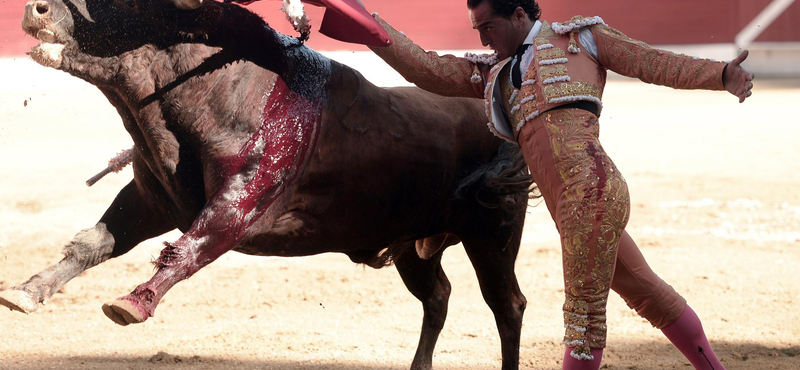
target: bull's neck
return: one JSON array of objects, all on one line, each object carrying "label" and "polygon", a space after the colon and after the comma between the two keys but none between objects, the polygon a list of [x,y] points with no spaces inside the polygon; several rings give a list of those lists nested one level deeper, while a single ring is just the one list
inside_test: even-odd
[{"label": "bull's neck", "polygon": [[314,100],[322,96],[326,84],[329,79],[331,67],[331,60],[306,46],[297,39],[279,33],[266,26],[264,38],[257,38],[258,42],[255,45],[251,44],[245,52],[247,59],[266,69],[275,73],[284,81],[290,89],[309,99]]},{"label": "bull's neck", "polygon": [[63,60],[58,69],[84,80],[94,85],[108,85],[118,76],[120,69],[120,58],[116,56],[112,57],[103,57],[93,56],[82,52],[76,47],[66,47],[62,53]]}]

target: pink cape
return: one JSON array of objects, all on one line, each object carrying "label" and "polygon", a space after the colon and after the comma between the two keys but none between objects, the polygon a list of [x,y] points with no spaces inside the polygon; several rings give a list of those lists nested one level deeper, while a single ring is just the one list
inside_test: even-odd
[{"label": "pink cape", "polygon": [[308,4],[327,8],[320,27],[320,32],[329,37],[342,41],[367,45],[372,46],[388,46],[392,44],[392,39],[379,23],[355,0],[301,0]]},{"label": "pink cape", "polygon": [[[334,39],[346,42],[378,47],[392,45],[392,39],[379,23],[355,0],[300,0],[303,2],[312,5],[326,8],[320,28],[321,33]],[[248,5],[259,0],[224,0],[235,2],[244,5]]]}]

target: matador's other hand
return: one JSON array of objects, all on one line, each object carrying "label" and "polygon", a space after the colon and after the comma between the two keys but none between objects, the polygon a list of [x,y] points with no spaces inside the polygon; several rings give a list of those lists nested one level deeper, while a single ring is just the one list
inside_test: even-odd
[{"label": "matador's other hand", "polygon": [[744,102],[746,98],[750,97],[753,94],[751,90],[753,86],[752,80],[754,79],[754,74],[746,71],[740,64],[746,59],[749,53],[746,49],[741,54],[729,63],[725,68],[723,74],[723,84],[726,90],[739,98],[740,103]]}]

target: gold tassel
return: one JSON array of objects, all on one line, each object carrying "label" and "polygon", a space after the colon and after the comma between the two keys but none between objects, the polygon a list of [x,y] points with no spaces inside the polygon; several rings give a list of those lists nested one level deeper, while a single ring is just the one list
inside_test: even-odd
[{"label": "gold tassel", "polygon": [[568,50],[572,53],[578,53],[581,51],[576,41],[575,34],[580,30],[577,28],[570,32],[570,40]]},{"label": "gold tassel", "polygon": [[473,69],[470,81],[475,84],[481,84],[483,81],[480,70],[477,64],[473,65]]}]

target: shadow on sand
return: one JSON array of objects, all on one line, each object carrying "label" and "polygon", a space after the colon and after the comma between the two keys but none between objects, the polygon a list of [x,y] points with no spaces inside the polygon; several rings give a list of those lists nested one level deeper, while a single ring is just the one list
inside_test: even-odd
[{"label": "shadow on sand", "polygon": [[[57,369],[64,370],[143,370],[148,369],[195,370],[203,369],[216,370],[228,369],[247,370],[363,370],[367,369],[380,370],[394,370],[407,369],[409,365],[381,365],[379,359],[375,358],[375,363],[352,363],[315,361],[311,362],[302,361],[292,362],[281,360],[241,360],[226,358],[205,357],[201,355],[189,356],[177,356],[161,352],[149,357],[141,357],[121,355],[115,356],[81,356],[69,357],[44,355],[33,357],[13,359],[0,363],[0,369],[19,370]],[[614,343],[613,348],[607,348],[602,369],[622,369],[631,370],[692,369],[686,360],[669,344],[662,342],[647,342],[635,343],[627,341]],[[745,370],[796,369],[800,364],[800,346],[783,347],[767,346],[755,343],[718,342],[711,343],[727,369]],[[534,365],[522,358],[520,369],[560,370],[560,361],[554,358],[551,366]],[[438,370],[467,368],[474,369],[479,367],[469,365],[468,359],[462,359],[463,364],[437,364],[434,358],[434,368]],[[656,360],[653,356],[662,357]]]},{"label": "shadow on sand", "polygon": [[[800,369],[800,346],[785,347],[748,342],[711,341],[711,345],[725,367],[729,370],[767,370]],[[693,369],[689,363],[678,350],[666,341],[651,342],[641,342],[625,341],[610,344],[611,347],[606,349],[603,360],[603,369],[649,370],[684,369]]]}]

